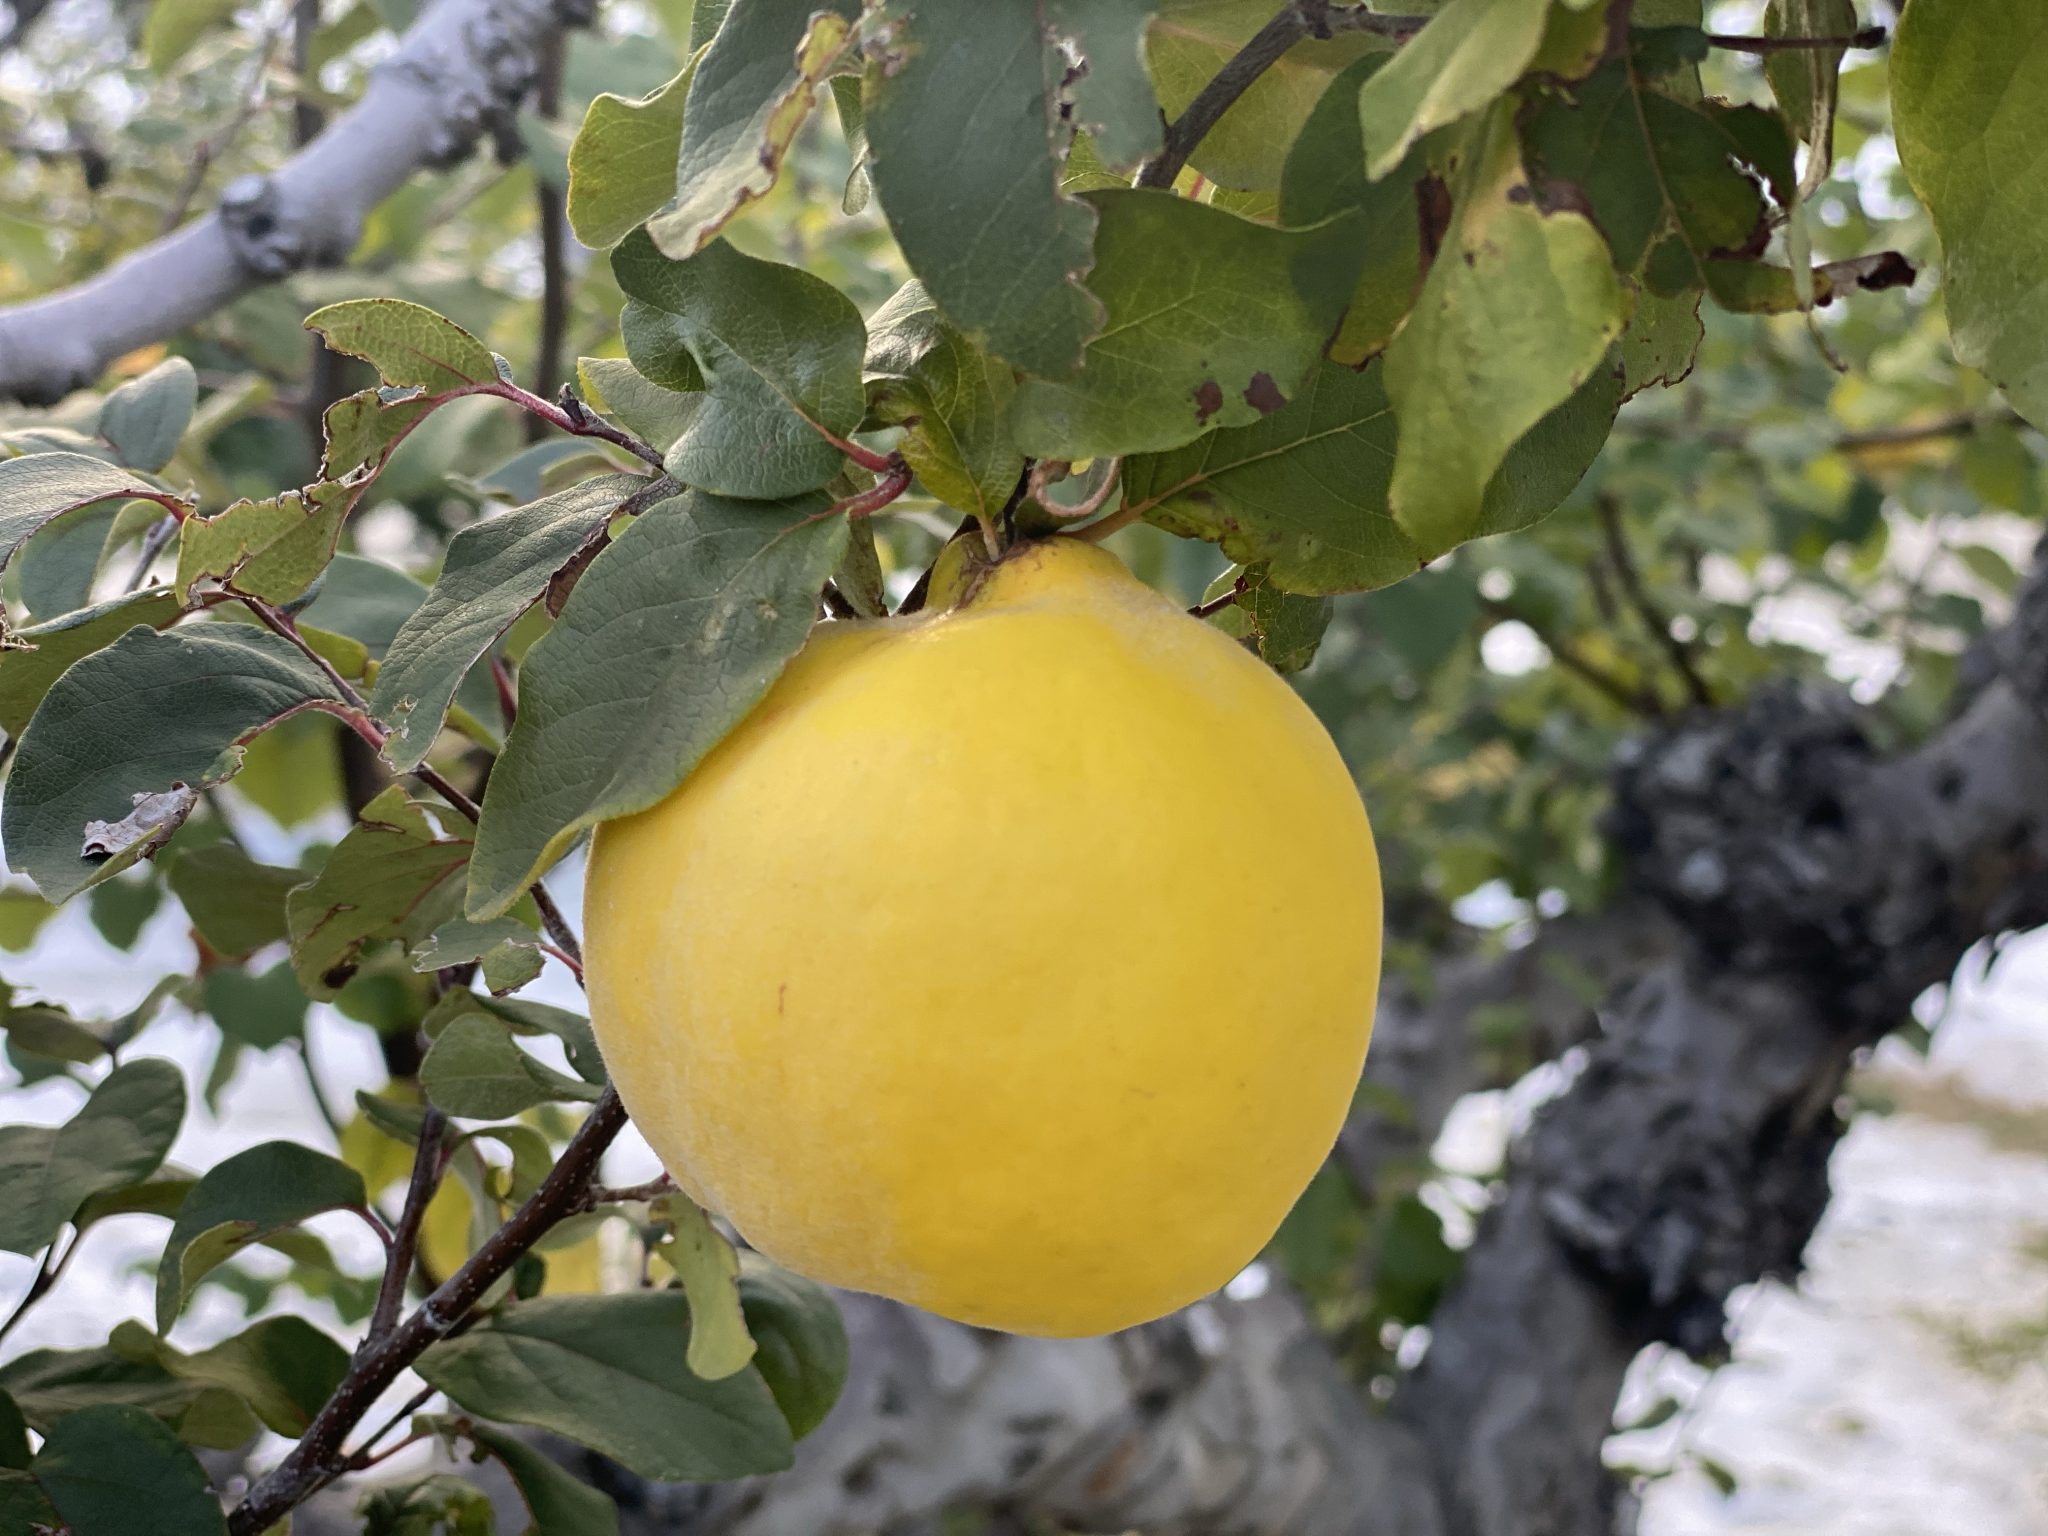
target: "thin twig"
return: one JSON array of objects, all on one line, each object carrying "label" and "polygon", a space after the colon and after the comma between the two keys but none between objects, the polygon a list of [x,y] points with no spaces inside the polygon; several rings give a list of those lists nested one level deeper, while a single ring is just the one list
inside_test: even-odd
[{"label": "thin twig", "polygon": [[297,1041],[295,1051],[317,1112],[330,1131],[338,1146],[343,1136],[343,1126],[326,1094],[310,1056],[309,1041],[302,1034]]},{"label": "thin twig", "polygon": [[559,1221],[579,1208],[604,1152],[627,1122],[615,1090],[607,1088],[537,1191],[452,1275],[392,1332],[359,1350],[344,1380],[315,1417],[302,1438],[276,1467],[259,1479],[228,1518],[230,1536],[258,1536],[309,1495],[347,1469],[339,1451],[345,1439],[391,1383],[429,1346],[455,1329],[495,1283]]},{"label": "thin twig", "polygon": [[180,521],[175,515],[168,515],[154,524],[146,531],[140,548],[138,561],[123,589],[125,594],[132,594],[141,588],[156,559],[180,527]]},{"label": "thin twig", "polygon": [[1240,574],[1228,591],[1216,597],[1190,607],[1187,611],[1190,616],[1199,619],[1206,619],[1234,604],[1248,589],[1248,579]]},{"label": "thin twig", "polygon": [[53,1240],[44,1253],[42,1261],[24,1296],[0,1326],[0,1342],[25,1318],[28,1313],[57,1283],[82,1244],[84,1232],[77,1229],[59,1256],[57,1240]]},{"label": "thin twig", "polygon": [[1625,709],[1650,719],[1664,719],[1666,712],[1663,703],[1646,688],[1629,684],[1586,656],[1566,637],[1547,633],[1532,622],[1528,616],[1505,603],[1482,598],[1481,610],[1495,621],[1517,621],[1533,632],[1558,665]]},{"label": "thin twig", "polygon": [[235,112],[217,136],[202,138],[193,148],[191,165],[183,184],[162,218],[159,234],[166,235],[181,226],[214,161],[229,148],[262,105],[266,75],[284,30],[282,24],[266,29],[256,61],[244,86]]},{"label": "thin twig", "polygon": [[428,1386],[418,1391],[376,1430],[367,1436],[354,1452],[345,1459],[351,1468],[359,1466],[359,1459],[368,1456],[379,1442],[419,1409],[434,1396],[437,1389]]},{"label": "thin twig", "polygon": [[1332,9],[1326,0],[1295,0],[1276,13],[1204,87],[1166,130],[1161,153],[1141,168],[1134,185],[1144,188],[1170,188],[1196,147],[1253,83],[1299,42],[1311,37],[1326,38],[1341,32],[1364,32],[1402,41],[1422,30],[1431,17],[1386,15],[1357,8]]},{"label": "thin twig", "polygon": [[426,1209],[438,1185],[447,1160],[447,1150],[441,1138],[446,1116],[430,1104],[424,1110],[409,1184],[366,1336],[369,1341],[381,1339],[395,1327],[411,1272]]},{"label": "thin twig", "polygon": [[540,882],[536,880],[530,890],[543,923],[543,927],[570,964],[580,982],[582,978],[583,954],[577,937],[551,896]]},{"label": "thin twig", "polygon": [[1884,26],[1869,26],[1851,34],[1819,37],[1767,37],[1708,33],[1706,43],[1713,48],[1761,56],[1784,52],[1857,49],[1864,50],[1875,49],[1883,44],[1889,34]]},{"label": "thin twig", "polygon": [[[2021,428],[2030,424],[2012,411],[1960,412],[1919,423],[1842,432],[1828,442],[1830,450],[1852,452],[1861,449],[1913,445],[1948,437],[1968,436],[1988,427],[2007,425]],[[1743,451],[1752,447],[1749,429],[1731,427],[1702,427],[1688,423],[1632,419],[1625,416],[1616,424],[1616,430],[1625,434]]]},{"label": "thin twig", "polygon": [[1670,619],[1651,596],[1627,540],[1619,507],[1612,496],[1598,498],[1598,509],[1608,556],[1636,615],[1652,640],[1666,652],[1681,678],[1692,704],[1709,708],[1715,703],[1712,691],[1700,671],[1689,646],[1672,633]]},{"label": "thin twig", "polygon": [[900,454],[882,454],[869,449],[849,439],[832,432],[817,422],[806,419],[807,423],[827,442],[860,467],[876,474],[889,474],[905,463]]},{"label": "thin twig", "polygon": [[647,1201],[675,1192],[677,1187],[671,1177],[665,1173],[655,1179],[639,1185],[622,1187],[609,1187],[593,1186],[586,1197],[590,1207],[605,1204]]},{"label": "thin twig", "polygon": [[[542,272],[540,327],[534,372],[538,394],[550,394],[562,383],[564,342],[570,305],[565,204],[561,190],[536,174],[537,223]],[[538,78],[535,107],[542,119],[551,122],[560,109],[565,48],[562,34],[556,31],[542,43],[538,58]],[[535,417],[529,421],[528,439],[537,440],[542,434],[542,423]]]}]

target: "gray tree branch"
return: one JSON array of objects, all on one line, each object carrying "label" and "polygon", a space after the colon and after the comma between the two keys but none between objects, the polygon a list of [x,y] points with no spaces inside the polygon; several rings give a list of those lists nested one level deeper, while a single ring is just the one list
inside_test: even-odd
[{"label": "gray tree branch", "polygon": [[219,207],[70,288],[0,309],[0,396],[44,404],[93,381],[113,358],[194,324],[245,293],[302,268],[341,262],[354,246],[366,215],[419,168],[458,163],[486,130],[502,126],[533,82],[538,48],[557,27],[588,12],[566,0],[437,0],[374,74],[361,99],[275,172],[238,178],[223,191]]}]

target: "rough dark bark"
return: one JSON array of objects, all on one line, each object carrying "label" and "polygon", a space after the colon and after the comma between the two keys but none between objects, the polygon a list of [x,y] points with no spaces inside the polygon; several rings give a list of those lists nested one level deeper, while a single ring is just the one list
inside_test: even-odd
[{"label": "rough dark bark", "polygon": [[515,108],[533,83],[537,48],[562,22],[586,19],[590,6],[570,0],[438,0],[375,73],[361,100],[273,173],[240,177],[224,190],[219,207],[70,288],[0,309],[0,397],[46,403],[93,381],[112,359],[196,322],[248,291],[302,268],[338,262],[354,247],[367,212],[418,169],[462,160],[484,133],[505,137]]}]

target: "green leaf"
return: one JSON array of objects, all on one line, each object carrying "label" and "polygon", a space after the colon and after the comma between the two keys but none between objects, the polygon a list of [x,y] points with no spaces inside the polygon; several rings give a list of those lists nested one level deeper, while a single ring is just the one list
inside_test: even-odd
[{"label": "green leaf", "polygon": [[1580,213],[1539,208],[1522,171],[1509,108],[1503,106],[1473,128],[1468,143],[1469,167],[1459,178],[1455,212],[1443,249],[1432,264],[1414,313],[1386,353],[1385,382],[1400,428],[1390,500],[1396,518],[1424,558],[1433,558],[1477,533],[1482,525],[1486,489],[1512,445],[1598,370],[1625,321],[1621,289],[1600,232]]},{"label": "green leaf", "polygon": [[1655,282],[1667,295],[1681,285],[1703,286],[1712,254],[1758,248],[1768,229],[1767,209],[1756,183],[1734,164],[1753,135],[1747,116],[1717,115],[1653,89],[1642,79],[1639,64],[1621,61],[1605,66],[1575,88],[1572,97],[1547,97],[1525,120],[1523,131],[1534,171],[1552,201],[1586,208],[1607,239],[1616,268],[1630,273],[1640,268],[1651,242],[1669,227],[1689,263],[1672,258],[1675,279]]},{"label": "green leaf", "polygon": [[680,148],[675,160],[674,205],[650,221],[649,230],[661,250],[676,258],[688,257],[703,247],[743,205],[765,194],[775,183],[783,157],[811,109],[816,88],[852,45],[857,0],[751,0],[733,6],[697,63],[684,108]]},{"label": "green leaf", "polygon": [[32,1533],[46,1528],[52,1530],[62,1529],[63,1522],[31,1475],[25,1471],[0,1468],[0,1531],[11,1533]]},{"label": "green leaf", "polygon": [[1280,222],[1291,227],[1309,226],[1353,208],[1361,214],[1362,268],[1338,332],[1325,351],[1333,361],[1357,366],[1383,350],[1413,306],[1423,267],[1418,187],[1429,171],[1422,145],[1415,146],[1390,175],[1369,180],[1358,150],[1358,92],[1361,85],[1386,65],[1388,55],[1367,55],[1339,74],[1315,105],[1288,155],[1281,177],[1279,204]]},{"label": "green leaf", "polygon": [[114,1346],[132,1355],[145,1354],[178,1379],[222,1388],[243,1399],[268,1429],[290,1438],[302,1435],[347,1374],[350,1354],[344,1347],[300,1317],[282,1316],[263,1320],[209,1348],[188,1355],[159,1340],[140,1324],[129,1320],[116,1327]]},{"label": "green leaf", "polygon": [[182,1123],[186,1102],[183,1077],[171,1063],[152,1057],[122,1063],[106,1076],[77,1113],[61,1127],[0,1126],[0,1181],[10,1192],[0,1207],[0,1249],[30,1255],[50,1242],[90,1196],[144,1180],[159,1167]]},{"label": "green leaf", "polygon": [[[367,947],[390,939],[413,948],[460,912],[460,877],[474,847],[466,824],[452,812],[409,800],[402,786],[393,785],[371,800],[313,880],[290,891],[286,906],[294,973],[310,998],[330,1001],[356,970]],[[428,817],[430,808],[461,831],[443,831]]]},{"label": "green leaf", "polygon": [[567,216],[577,239],[590,248],[607,249],[673,200],[676,192],[675,170],[682,136],[684,108],[695,66],[683,71],[652,95],[636,100],[605,93],[593,98],[568,154]]},{"label": "green leaf", "polygon": [[1223,572],[1204,594],[1204,602],[1213,601],[1243,584],[1233,603],[1214,614],[1209,621],[1235,638],[1252,640],[1261,656],[1275,671],[1286,674],[1302,670],[1312,661],[1330,621],[1332,605],[1327,597],[1298,595],[1270,583],[1265,567],[1239,567]]},{"label": "green leaf", "polygon": [[628,353],[637,369],[659,385],[676,386],[698,377],[705,391],[665,458],[666,469],[682,483],[723,495],[773,499],[814,489],[838,474],[844,460],[819,429],[844,437],[859,427],[865,409],[859,373],[865,335],[858,310],[837,288],[799,269],[742,255],[725,242],[712,243],[685,261],[668,260],[645,234],[634,234],[612,256],[613,273],[630,300],[620,320]]},{"label": "green leaf", "polygon": [[167,1166],[149,1180],[91,1196],[79,1209],[74,1220],[81,1230],[99,1221],[122,1215],[141,1214],[173,1218],[196,1181],[192,1175],[172,1170]]},{"label": "green leaf", "polygon": [[304,1038],[304,1021],[310,1002],[287,962],[281,962],[259,976],[233,967],[217,967],[206,972],[202,986],[203,1004],[228,1041],[258,1051]]},{"label": "green leaf", "polygon": [[[629,431],[664,453],[687,425],[698,404],[690,395],[654,384],[638,372],[627,359],[586,357],[578,359],[578,375],[588,402]],[[698,376],[690,387],[701,390],[702,380]]]},{"label": "green leaf", "polygon": [[305,328],[319,334],[330,349],[368,361],[388,386],[421,388],[436,394],[499,381],[499,374],[492,353],[470,333],[425,306],[397,299],[377,298],[347,301],[322,308],[307,318]]},{"label": "green leaf", "polygon": [[838,1307],[824,1288],[749,1251],[741,1256],[740,1294],[747,1325],[758,1347],[753,1366],[767,1382],[794,1438],[802,1439],[822,1422],[843,1389],[849,1364],[849,1345]]},{"label": "green leaf", "polygon": [[610,475],[592,478],[564,492],[465,528],[451,540],[441,574],[424,602],[401,625],[385,653],[370,702],[371,713],[391,729],[383,753],[396,770],[407,771],[422,762],[431,748],[462,679],[522,612],[541,599],[553,578],[601,536],[621,501],[645,483],[636,476]]},{"label": "green leaf", "polygon": [[27,1434],[27,1425],[19,1407],[8,1393],[0,1390],[0,1469],[23,1470],[29,1466],[31,1455]]},{"label": "green leaf", "polygon": [[[16,1004],[9,995],[0,1009],[0,1029],[5,1031],[12,1050],[70,1064],[89,1065],[108,1053],[109,1042],[101,1033],[74,1019],[61,1008],[50,1004]],[[8,1130],[0,1127],[0,1143],[4,1143]]]},{"label": "green leaf", "polygon": [[411,1482],[375,1488],[363,1497],[357,1512],[363,1524],[363,1536],[491,1536],[495,1528],[495,1513],[490,1498],[481,1490],[450,1474],[436,1473]]},{"label": "green leaf", "polygon": [[269,1141],[232,1156],[203,1175],[179,1211],[158,1268],[156,1290],[156,1324],[159,1335],[167,1334],[199,1279],[238,1250],[325,1211],[365,1206],[368,1198],[360,1174],[339,1160],[293,1142]]},{"label": "green leaf", "polygon": [[288,935],[285,908],[287,893],[307,878],[301,870],[258,864],[232,844],[220,843],[181,852],[168,864],[167,881],[206,943],[224,958],[239,959]]},{"label": "green leaf", "polygon": [[498,915],[589,826],[654,805],[668,794],[768,689],[811,630],[819,590],[847,547],[845,519],[819,517],[827,504],[821,495],[779,504],[744,503],[695,492],[662,502],[642,515],[589,566],[552,628],[524,659],[518,719],[490,779],[469,882],[468,913],[474,920]]},{"label": "green leaf", "polygon": [[123,515],[130,506],[152,519],[163,515],[153,504],[118,501],[109,500],[64,517],[45,527],[21,549],[15,569],[21,600],[31,619],[40,621],[73,614],[91,604],[91,592],[115,528],[125,526]]},{"label": "green leaf", "polygon": [[1903,12],[1891,49],[1890,78],[1893,126],[1905,175],[1931,215],[1944,252],[1943,298],[1957,359],[1984,372],[2036,427],[2048,424],[2048,288],[2040,282],[2040,256],[2048,241],[2048,164],[2040,156],[2036,123],[2038,105],[2048,94],[2048,11],[2025,0],[1914,0]]},{"label": "green leaf", "polygon": [[1624,372],[1624,400],[1653,385],[1676,385],[1690,374],[1705,332],[1699,314],[1701,293],[1689,288],[1667,298],[1644,287],[1636,293],[1634,307],[1618,348]]},{"label": "green leaf", "polygon": [[189,602],[198,583],[211,579],[234,592],[276,603],[286,603],[305,593],[333,558],[343,521],[356,499],[358,488],[329,480],[258,501],[240,500],[213,517],[187,517],[180,529],[176,589]]},{"label": "green leaf", "polygon": [[1009,367],[980,350],[942,317],[920,284],[907,283],[870,318],[865,372],[871,421],[906,428],[899,450],[928,491],[946,503],[988,521],[999,515],[1022,475],[1025,460],[1011,439],[1006,415],[1016,386]]},{"label": "green leaf", "polygon": [[[570,1011],[528,999],[485,997],[460,992],[443,999],[444,1005],[451,1001],[483,1011],[508,1023],[516,1033],[546,1033],[561,1041],[571,1066],[586,1082],[601,1085],[609,1080],[588,1019]],[[427,1032],[434,1033],[430,1018]]]},{"label": "green leaf", "polygon": [[52,1429],[31,1467],[39,1486],[76,1536],[225,1536],[226,1522],[203,1467],[166,1427],[138,1408],[100,1405],[68,1415]]},{"label": "green leaf", "polygon": [[382,660],[399,631],[425,600],[429,590],[413,577],[379,561],[352,554],[336,555],[321,578],[311,602],[297,611],[300,622],[360,642],[371,657]]},{"label": "green leaf", "polygon": [[34,942],[43,925],[55,914],[55,908],[30,889],[8,885],[0,887],[0,948],[12,953],[24,953]]},{"label": "green leaf", "polygon": [[672,1224],[672,1237],[652,1249],[679,1277],[688,1301],[691,1325],[686,1361],[691,1371],[706,1381],[722,1380],[747,1367],[757,1349],[748,1331],[739,1291],[740,1260],[734,1248],[716,1229],[705,1212],[684,1195],[665,1196],[653,1204],[653,1218]]},{"label": "green leaf", "polygon": [[143,49],[152,73],[160,77],[168,73],[207,31],[228,19],[235,10],[235,0],[152,0],[143,31]]},{"label": "green leaf", "polygon": [[323,414],[322,476],[331,480],[350,477],[363,467],[379,469],[395,446],[434,408],[431,401],[418,398],[413,391],[372,388],[339,399]]},{"label": "green leaf", "polygon": [[609,1496],[577,1480],[564,1468],[524,1440],[486,1424],[466,1420],[460,1432],[502,1464],[513,1481],[532,1519],[523,1536],[617,1536],[619,1528],[617,1507]]},{"label": "green leaf", "polygon": [[[318,701],[339,703],[328,679],[287,641],[246,625],[197,624],[161,633],[140,626],[72,666],[46,693],[24,732],[0,810],[0,825],[10,866],[33,879],[46,898],[57,903],[126,867],[161,843],[189,811],[197,789],[229,778],[240,764],[239,746],[270,725]],[[88,839],[106,853],[89,860],[81,851]]]},{"label": "green leaf", "polygon": [[[1787,120],[1802,141],[1819,149],[1819,159],[1807,178],[1817,185],[1830,169],[1838,77],[1845,50],[1838,48],[1780,50],[1765,56],[1763,69]],[[1765,13],[1765,35],[1808,39],[1853,35],[1858,29],[1858,19],[1854,0],[1770,0]]]},{"label": "green leaf", "polygon": [[193,415],[197,400],[197,377],[192,365],[182,357],[169,358],[110,392],[102,404],[97,424],[98,434],[112,446],[122,464],[151,474],[161,470],[170,462]]},{"label": "green leaf", "polygon": [[60,515],[113,498],[144,498],[182,514],[190,504],[157,487],[135,473],[82,454],[49,451],[0,460],[0,569],[30,536]]},{"label": "green leaf", "polygon": [[1070,460],[1173,449],[1215,428],[1245,425],[1278,411],[1316,367],[1323,345],[1335,328],[1357,276],[1359,220],[1354,212],[1304,232],[1275,229],[1160,190],[1090,193],[1100,217],[1092,285],[1108,306],[1109,326],[1088,348],[1084,368],[1072,383],[1027,378],[1017,388],[1012,415],[1018,445],[1029,454]]},{"label": "green leaf", "polygon": [[864,120],[874,189],[909,266],[947,315],[974,343],[1028,372],[1060,378],[1072,374],[1088,340],[1102,328],[1102,306],[1077,284],[1089,268],[1095,220],[1088,207],[1060,192],[1060,166],[1073,130],[1062,118],[1060,94],[1067,61],[1046,33],[1039,6],[965,6],[937,0],[896,0],[887,11],[886,56],[867,74]]},{"label": "green leaf", "polygon": [[537,912],[474,923],[457,916],[434,930],[424,946],[413,951],[413,969],[424,972],[472,962],[481,963],[486,986],[495,993],[511,992],[537,978],[545,965],[537,944]]},{"label": "green leaf", "polygon": [[[1300,41],[1260,74],[1196,147],[1189,165],[1221,186],[1243,190],[1270,190],[1279,184],[1283,161],[1309,113],[1337,73],[1365,53],[1383,50],[1386,45],[1377,39],[1352,34],[1327,41]],[[1267,0],[1162,0],[1147,36],[1146,57],[1167,120],[1176,118],[1278,9]]]},{"label": "green leaf", "polygon": [[1121,171],[1131,171],[1160,150],[1164,141],[1161,111],[1146,71],[1145,40],[1147,27],[1161,0],[1048,0],[1045,20],[1052,35],[1069,43],[1086,65],[1068,89],[1073,126],[1087,133],[1103,163]]},{"label": "green leaf", "polygon": [[596,1086],[563,1075],[518,1048],[505,1025],[477,1012],[464,1012],[447,1022],[435,1039],[420,1069],[420,1081],[431,1101],[448,1114],[462,1118],[491,1120],[508,1119],[540,1104],[562,1100],[593,1102],[601,1092]]},{"label": "green leaf", "polygon": [[19,736],[52,684],[78,659],[101,650],[138,625],[160,630],[174,622],[181,611],[175,598],[160,588],[72,612],[38,625],[11,633],[9,647],[0,650],[0,729]]},{"label": "green leaf", "polygon": [[1359,109],[1367,155],[1367,174],[1376,180],[1390,173],[1423,135],[1486,108],[1524,73],[1542,40],[1551,0],[1449,0],[1423,30],[1407,41],[1387,67],[1371,76],[1359,89]]},{"label": "green leaf", "polygon": [[428,1349],[415,1364],[421,1377],[467,1410],[492,1419],[532,1425],[597,1450],[643,1476],[678,1481],[721,1480],[782,1470],[792,1462],[791,1429],[761,1376],[751,1369],[712,1383],[693,1375],[685,1362],[690,1313],[684,1295],[670,1290],[616,1294],[543,1296],[522,1303]]},{"label": "green leaf", "polygon": [[[1172,533],[1215,541],[1235,562],[1267,567],[1270,581],[1287,592],[1324,594],[1373,589],[1411,576],[1423,562],[1420,553],[1394,520],[1388,503],[1397,437],[1379,362],[1357,371],[1326,362],[1295,402],[1260,424],[1216,433],[1168,454],[1134,456],[1123,465],[1124,502]],[[1598,454],[1614,418],[1620,390],[1611,373],[1601,369],[1564,404],[1551,412],[1513,448],[1486,488],[1474,537],[1509,531],[1541,519],[1568,495]]]},{"label": "green leaf", "polygon": [[125,1352],[103,1346],[84,1350],[34,1350],[0,1366],[0,1387],[13,1397],[30,1425],[46,1434],[66,1416],[86,1408],[119,1404],[140,1409],[167,1423],[186,1443],[224,1451],[246,1445],[260,1430],[260,1424],[239,1397],[220,1388],[173,1377],[158,1363],[153,1351]]},{"label": "green leaf", "polygon": [[161,904],[162,888],[153,878],[109,880],[95,887],[88,897],[88,908],[92,922],[103,938],[116,949],[127,950],[133,946],[143,927]]}]

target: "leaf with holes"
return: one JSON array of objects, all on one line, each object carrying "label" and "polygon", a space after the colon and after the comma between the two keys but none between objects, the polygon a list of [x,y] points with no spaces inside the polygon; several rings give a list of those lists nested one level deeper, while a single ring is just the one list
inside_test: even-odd
[{"label": "leaf with holes", "polygon": [[437,395],[500,379],[494,355],[473,335],[427,307],[395,298],[349,300],[321,308],[306,319],[305,328],[318,334],[330,349],[364,360],[376,368],[385,385],[401,388],[416,387]]},{"label": "leaf with holes", "polygon": [[[159,633],[141,626],[72,666],[46,693],[22,735],[0,813],[0,828],[10,865],[32,879],[48,900],[61,901],[126,867],[161,842],[156,832],[110,852],[102,862],[81,854],[90,823],[122,824],[137,794],[182,796],[187,810],[192,792],[230,777],[239,766],[241,745],[274,723],[318,703],[340,704],[329,680],[295,648],[277,636],[243,625],[201,623]],[[164,837],[172,824],[158,823]]]},{"label": "leaf with holes", "polygon": [[242,500],[211,517],[188,517],[180,528],[176,589],[189,603],[199,582],[212,579],[231,591],[275,603],[287,603],[304,593],[333,559],[343,520],[356,500],[357,489],[329,480],[258,501]]},{"label": "leaf with holes", "polygon": [[469,917],[497,916],[589,826],[654,805],[667,795],[766,691],[810,632],[820,589],[843,555],[848,537],[844,518],[819,516],[829,505],[821,495],[773,504],[740,502],[694,492],[662,502],[642,515],[589,566],[552,628],[524,658],[519,716],[489,783],[468,890]]},{"label": "leaf with holes", "polygon": [[894,0],[884,13],[883,60],[869,71],[863,103],[873,189],[910,267],[942,310],[975,344],[1030,373],[1066,378],[1103,322],[1102,306],[1078,284],[1090,267],[1095,218],[1090,208],[1060,191],[1060,168],[1073,130],[1063,118],[1060,97],[1067,59],[1045,30],[1039,6],[964,6],[937,0]]}]

